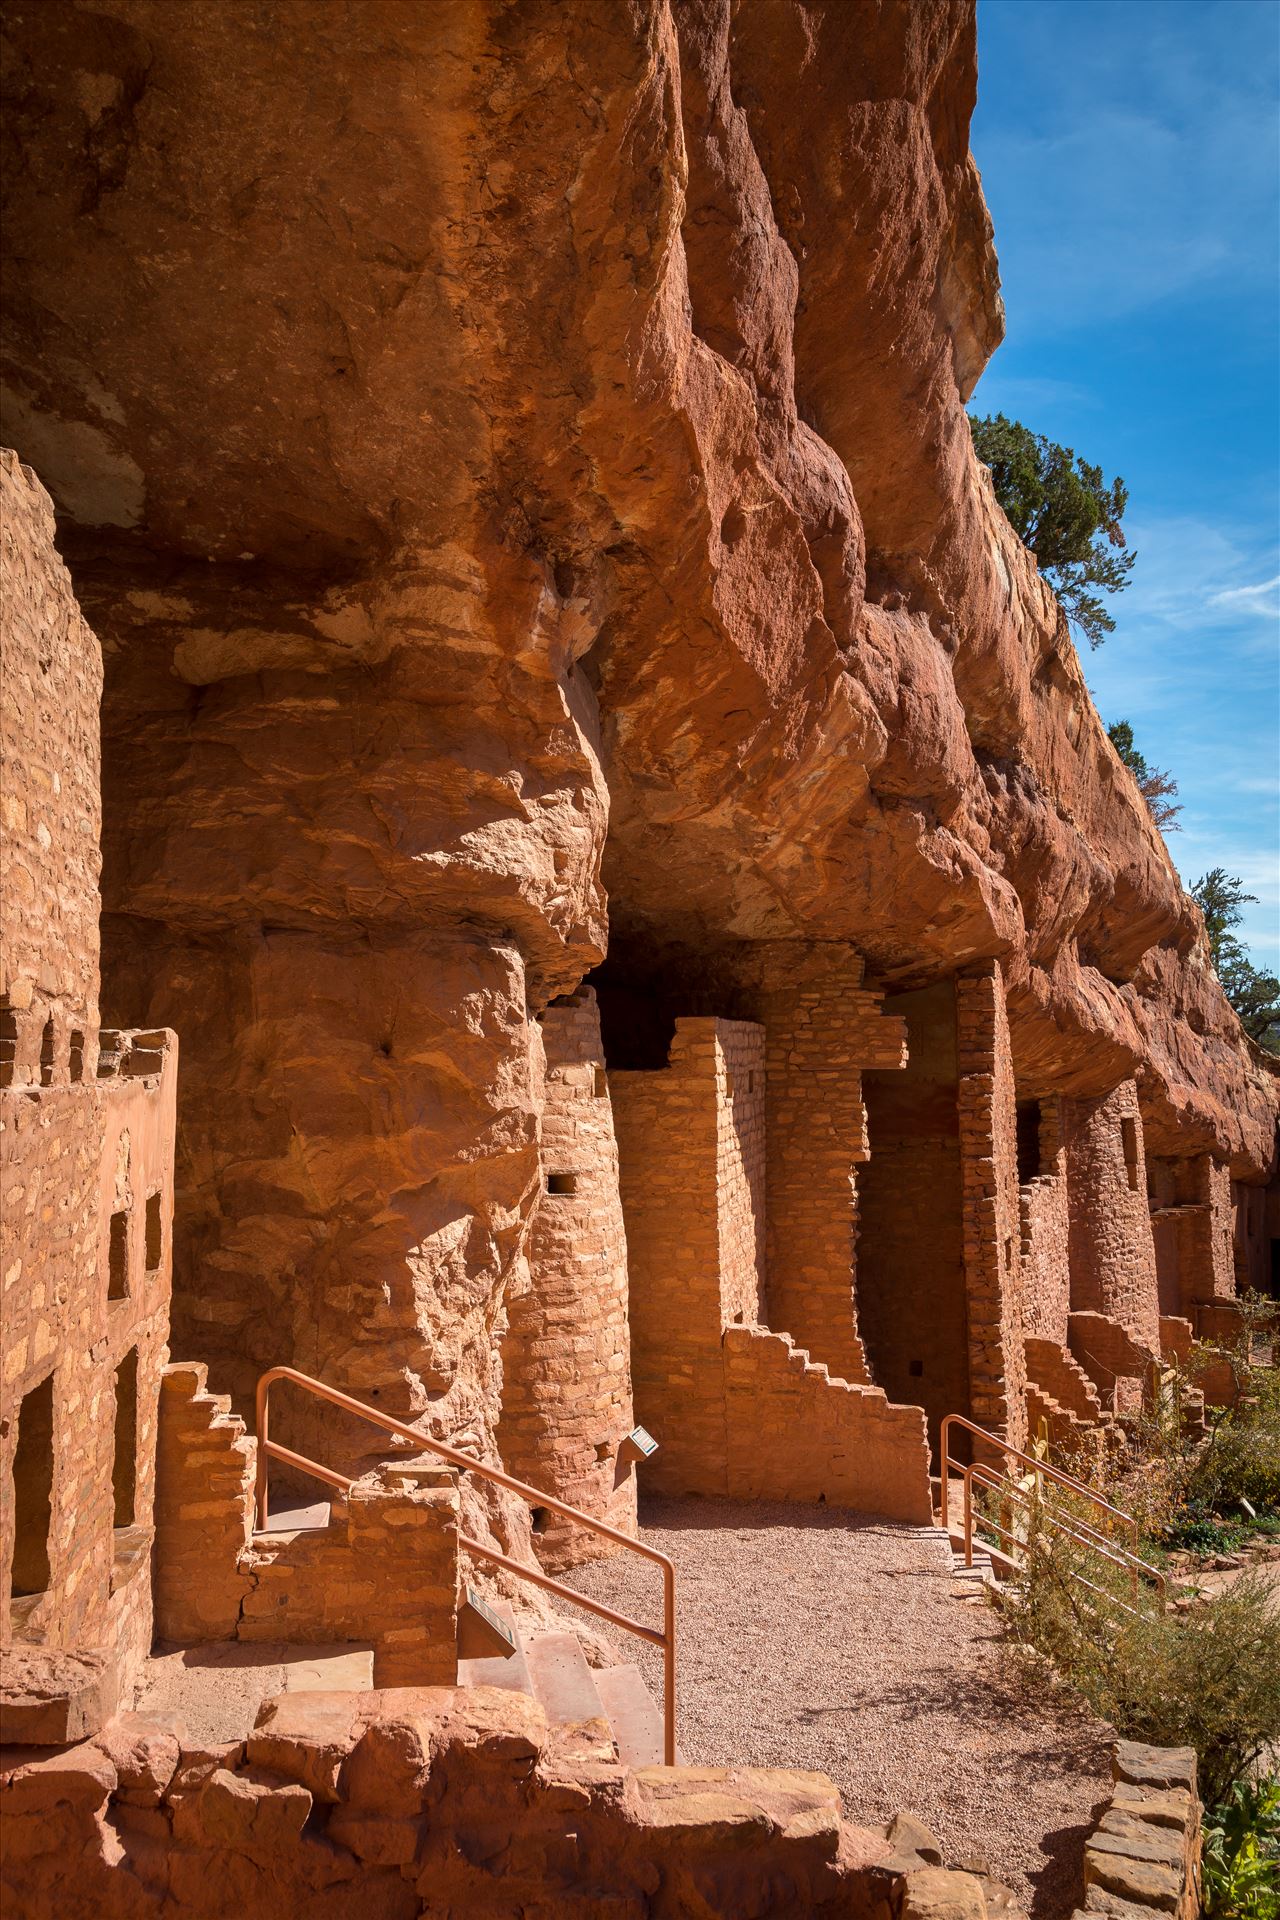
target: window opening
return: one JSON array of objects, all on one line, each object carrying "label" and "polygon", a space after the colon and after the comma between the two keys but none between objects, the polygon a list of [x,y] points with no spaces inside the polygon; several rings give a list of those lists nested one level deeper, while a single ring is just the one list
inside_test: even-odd
[{"label": "window opening", "polygon": [[138,1373],[138,1348],[133,1347],[115,1372],[115,1437],[113,1467],[114,1525],[117,1529],[130,1527],[134,1524],[136,1481]]},{"label": "window opening", "polygon": [[111,1215],[109,1233],[109,1267],[108,1300],[122,1300],[128,1296],[128,1212],[120,1211]]},{"label": "window opening", "polygon": [[13,1465],[15,1533],[11,1588],[14,1597],[44,1593],[50,1584],[51,1574],[49,1545],[51,1526],[53,1477],[53,1374],[24,1397],[19,1410],[18,1439]]},{"label": "window opening", "polygon": [[159,1191],[147,1197],[145,1216],[145,1263],[148,1271],[153,1273],[161,1267],[163,1242],[162,1211],[162,1197]]}]

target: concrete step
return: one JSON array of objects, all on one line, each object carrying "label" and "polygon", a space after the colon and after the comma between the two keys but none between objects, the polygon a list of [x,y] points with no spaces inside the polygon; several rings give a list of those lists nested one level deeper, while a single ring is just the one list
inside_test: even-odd
[{"label": "concrete step", "polygon": [[592,1678],[609,1723],[620,1758],[625,1765],[639,1767],[662,1764],[664,1757],[663,1723],[659,1710],[637,1667],[629,1664],[596,1671]]},{"label": "concrete step", "polygon": [[532,1637],[525,1650],[534,1693],[545,1709],[549,1721],[554,1724],[584,1724],[598,1721],[607,1723],[607,1714],[577,1636],[569,1632],[541,1632]]}]

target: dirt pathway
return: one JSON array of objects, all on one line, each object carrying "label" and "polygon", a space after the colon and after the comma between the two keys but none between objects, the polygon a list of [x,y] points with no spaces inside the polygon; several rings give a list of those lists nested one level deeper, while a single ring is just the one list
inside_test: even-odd
[{"label": "dirt pathway", "polygon": [[[826,1771],[841,1788],[848,1818],[880,1827],[899,1809],[912,1810],[934,1831],[952,1863],[980,1860],[1016,1891],[1037,1920],[1059,1920],[1078,1903],[1084,1834],[1109,1790],[1109,1728],[1023,1680],[989,1609],[954,1599],[942,1542],[915,1529],[834,1512],[768,1504],[653,1500],[643,1510],[643,1538],[677,1564],[681,1752],[691,1765],[743,1761]],[[578,1589],[644,1619],[660,1622],[660,1579],[635,1556],[621,1555],[570,1576]],[[661,1698],[659,1656],[620,1633],[656,1695]]]}]

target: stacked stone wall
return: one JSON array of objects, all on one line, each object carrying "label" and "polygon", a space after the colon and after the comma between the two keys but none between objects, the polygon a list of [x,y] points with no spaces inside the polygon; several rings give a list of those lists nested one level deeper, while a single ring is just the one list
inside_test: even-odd
[{"label": "stacked stone wall", "polygon": [[1136,1088],[1130,1079],[1097,1100],[1064,1102],[1064,1130],[1067,1160],[1071,1310],[1112,1317],[1153,1354],[1159,1353],[1159,1300],[1155,1252],[1146,1187],[1143,1129]]},{"label": "stacked stone wall", "polygon": [[706,1018],[678,1020],[667,1070],[609,1073],[619,1153],[620,1185],[628,1254],[633,1389],[637,1419],[658,1437],[662,1449],[646,1469],[646,1483],[667,1492],[691,1492],[725,1484],[725,1416],[720,1347],[723,1320],[720,1275],[721,1089],[727,1087],[727,1067],[719,1031],[728,1023]]},{"label": "stacked stone wall", "polygon": [[869,1156],[859,1171],[858,1317],[872,1378],[894,1402],[923,1406],[928,1417],[931,1444],[936,1446],[942,1417],[951,1412],[968,1413],[970,1404],[968,1319],[965,1297],[963,1214],[954,999],[950,981],[937,987],[892,997],[886,1009],[906,1021],[908,1056],[904,1071],[868,1073],[863,1082],[868,1118]]},{"label": "stacked stone wall", "polygon": [[1030,1335],[1065,1344],[1070,1307],[1069,1228],[1065,1149],[1062,1142],[1061,1104],[1057,1098],[1043,1098],[1039,1103],[1039,1172],[1019,1187],[1020,1275],[1025,1330]]},{"label": "stacked stone wall", "polygon": [[864,960],[852,949],[829,945],[804,948],[781,944],[762,948],[756,956],[761,984],[752,997],[752,1010],[763,1023],[767,1039],[767,1186],[768,1318],[842,1378],[865,1383],[870,1379],[855,1306],[855,1249],[858,1233],[858,1200],[855,1167],[869,1155],[861,1073],[903,1068],[906,1036],[903,1022],[883,1016],[883,996],[864,987]]},{"label": "stacked stone wall", "polygon": [[1026,1376],[1023,1331],[1020,1207],[1017,1167],[1015,1086],[1003,977],[998,963],[980,973],[961,976],[956,985],[957,1055],[959,1071],[959,1112],[964,1214],[964,1262],[968,1324],[970,1404],[974,1421],[1021,1448],[1026,1440]]},{"label": "stacked stone wall", "polygon": [[0,645],[3,832],[0,836],[0,1266],[5,1353],[0,1400],[0,1641],[102,1655],[106,1692],[126,1697],[151,1635],[150,1567],[157,1398],[168,1330],[177,1048],[171,1032],[100,1032],[98,1022],[99,652],[54,549],[49,500],[29,473],[6,454],[0,460]]},{"label": "stacked stone wall", "polygon": [[667,1071],[612,1074],[631,1276],[633,1359],[637,1414],[663,1444],[645,1471],[646,1483],[670,1492],[831,1502],[927,1523],[930,1517],[927,1456],[922,1416],[914,1406],[890,1406],[882,1390],[836,1378],[789,1337],[757,1324],[759,1213],[765,1145],[759,1073],[763,1035],[753,1023],[684,1018],[678,1022]]},{"label": "stacked stone wall", "polygon": [[[542,1190],[531,1225],[526,1283],[508,1295],[509,1328],[502,1345],[503,1395],[497,1442],[507,1471],[624,1531],[635,1532],[636,1468],[618,1452],[634,1423],[630,1370],[627,1251],[618,1182],[618,1159],[595,994],[585,989],[547,1009],[540,1023],[545,1062],[541,1146]],[[597,1535],[547,1512],[533,1543],[544,1566],[566,1567],[613,1549]]]},{"label": "stacked stone wall", "polygon": [[186,1645],[232,1640],[303,1645],[373,1644],[375,1686],[452,1684],[457,1674],[458,1488],[452,1469],[413,1462],[381,1466],[333,1497],[328,1527],[254,1532],[254,1472],[256,1445],[224,1396],[208,1394],[203,1364],[167,1368],[163,1384],[156,1525],[157,1553],[156,1627],[159,1638]]}]

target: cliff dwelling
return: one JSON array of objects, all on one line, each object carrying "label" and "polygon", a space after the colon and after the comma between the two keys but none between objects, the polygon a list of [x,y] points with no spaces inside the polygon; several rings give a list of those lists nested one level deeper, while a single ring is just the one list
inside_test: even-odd
[{"label": "cliff dwelling", "polygon": [[[775,1683],[732,1610],[748,1586],[792,1651],[849,1616],[899,1651],[886,1702],[929,1647],[991,1700],[995,1658],[965,1601],[953,1469],[1122,1451],[1179,1355],[1242,1326],[1241,1300],[1275,1292],[1277,1071],[1223,997],[1200,914],[1093,706],[1065,616],[975,457],[964,407],[1003,327],[994,239],[967,136],[976,78],[972,0],[457,4],[112,0],[9,8],[5,168],[1,1120],[5,1186],[0,1565],[6,1902],[15,1915],[841,1915],[968,1920],[1032,1910],[1016,1818],[989,1872],[962,1797],[941,1849],[867,1764],[861,1800],[828,1754],[743,1719]],[[1194,1778],[1116,1774],[1095,1723],[1069,1766],[1054,1727],[991,1723],[983,1768],[1035,1781],[1029,1822],[1078,1836],[1035,1920],[1071,1913],[1089,1824],[1111,1792],[1178,1793],[1177,1911],[1200,1840]],[[859,1725],[856,1679],[811,1680],[796,1722]],[[740,1704],[697,1705],[725,1648]],[[876,1737],[928,1757],[903,1707]]]}]

